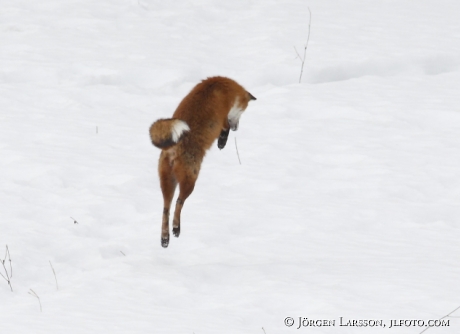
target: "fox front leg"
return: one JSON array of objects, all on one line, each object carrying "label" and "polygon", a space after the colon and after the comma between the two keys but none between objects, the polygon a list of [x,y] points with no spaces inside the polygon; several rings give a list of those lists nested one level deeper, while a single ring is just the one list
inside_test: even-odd
[{"label": "fox front leg", "polygon": [[222,130],[218,139],[218,141],[217,145],[219,149],[223,149],[225,146],[227,142],[230,129],[225,129],[227,130]]}]

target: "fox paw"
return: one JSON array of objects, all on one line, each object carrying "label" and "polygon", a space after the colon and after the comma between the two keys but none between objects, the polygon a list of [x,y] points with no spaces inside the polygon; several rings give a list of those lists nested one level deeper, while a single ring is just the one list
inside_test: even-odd
[{"label": "fox paw", "polygon": [[179,237],[180,233],[180,226],[178,227],[173,227],[173,231],[172,229],[173,234],[175,237]]},{"label": "fox paw", "polygon": [[167,248],[169,244],[169,235],[166,237],[161,237],[161,245],[163,248]]},{"label": "fox paw", "polygon": [[223,149],[225,147],[227,140],[228,137],[223,137],[225,138],[219,137],[218,142],[218,147],[219,149]]},{"label": "fox paw", "polygon": [[225,146],[226,145],[229,133],[230,130],[228,129],[226,130],[222,130],[218,139],[218,147],[219,149],[223,149]]}]

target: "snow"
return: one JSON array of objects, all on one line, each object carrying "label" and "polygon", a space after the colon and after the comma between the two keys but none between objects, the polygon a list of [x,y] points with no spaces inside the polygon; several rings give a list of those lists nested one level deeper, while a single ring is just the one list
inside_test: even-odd
[{"label": "snow", "polygon": [[[3,2],[0,14],[0,137],[2,186],[0,190],[0,258],[7,244],[11,253],[13,293],[0,276],[0,316],[2,333],[261,333],[325,333],[419,333],[426,327],[373,328],[339,327],[298,327],[298,319],[384,319],[439,319],[460,306],[460,205],[460,65],[460,5],[454,1],[382,1],[370,3],[356,0],[222,1],[93,0],[65,1],[52,0]],[[180,239],[172,238],[167,250],[160,246],[162,199],[157,173],[159,150],[151,145],[147,130],[156,119],[171,116],[178,103],[197,82],[213,74],[234,78],[256,97],[242,115],[238,132],[231,132],[227,146],[221,151],[214,145],[205,158],[195,190],[183,207]],[[308,33],[308,6],[312,14],[311,31],[302,83],[298,83],[301,64],[293,49],[303,50]],[[460,319],[448,318],[450,327],[428,329],[427,333],[459,333]],[[36,298],[27,293],[32,289],[41,298],[42,313]],[[284,318],[293,317],[296,325],[286,328]],[[51,263],[60,287],[57,291]],[[241,165],[235,148],[236,137]]]}]

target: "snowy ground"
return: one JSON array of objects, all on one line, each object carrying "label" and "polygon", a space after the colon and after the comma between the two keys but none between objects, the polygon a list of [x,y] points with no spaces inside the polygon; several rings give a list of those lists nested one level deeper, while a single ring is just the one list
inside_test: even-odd
[{"label": "snowy ground", "polygon": [[[246,333],[265,334],[304,332],[313,333],[420,333],[425,327],[363,328],[338,326],[339,319],[382,319],[390,326],[390,319],[438,319],[460,306],[460,6],[457,1],[427,0],[414,1],[248,0],[217,1],[103,0],[18,0],[1,2],[0,20],[0,137],[2,186],[0,190],[0,257],[7,244],[12,255],[12,291],[0,276],[0,333]],[[149,143],[148,128],[155,119],[170,116],[181,99],[198,81],[214,74],[234,78],[256,96],[241,119],[239,132],[231,133],[226,149],[219,151],[215,145],[205,159],[195,191],[184,206],[182,234],[165,250],[159,245],[162,202],[156,168],[159,151]],[[298,84],[300,65],[293,47],[301,51],[308,35],[308,6],[313,14],[303,82]],[[298,328],[298,317],[337,320],[336,327]],[[426,333],[460,333],[460,318],[449,318],[451,327],[429,329]],[[32,289],[41,298],[42,313],[36,298],[27,293]],[[293,317],[296,325],[285,327],[284,318]],[[57,292],[51,262],[60,287]],[[235,135],[241,160],[236,156]]]}]

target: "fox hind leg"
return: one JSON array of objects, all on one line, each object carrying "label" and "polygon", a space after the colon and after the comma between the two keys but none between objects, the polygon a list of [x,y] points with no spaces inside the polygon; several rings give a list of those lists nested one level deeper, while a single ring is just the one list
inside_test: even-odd
[{"label": "fox hind leg", "polygon": [[190,179],[188,178],[179,183],[179,187],[180,191],[176,204],[173,221],[173,235],[178,238],[180,234],[180,227],[181,221],[180,217],[183,206],[185,201],[190,195],[193,191],[195,184],[196,179]]},{"label": "fox hind leg", "polygon": [[160,156],[159,166],[159,170],[160,184],[163,196],[164,206],[162,218],[161,239],[161,244],[164,248],[168,247],[169,243],[169,216],[171,203],[172,201],[177,183],[176,179],[173,173],[173,169],[170,161],[167,155],[163,151]]},{"label": "fox hind leg", "polygon": [[[176,202],[176,207],[173,222],[173,231],[172,229],[173,234],[175,237],[179,237],[180,233],[180,215],[184,201],[183,201],[178,198]],[[177,219],[176,216],[176,212],[178,212],[177,215]]]},{"label": "fox hind leg", "polygon": [[181,166],[177,165],[177,171],[176,175],[179,185],[179,190],[180,190],[175,209],[173,221],[173,235],[178,238],[180,234],[180,229],[181,221],[180,217],[183,206],[185,201],[190,195],[193,191],[199,172],[200,164],[195,163],[188,168],[181,168]]}]

